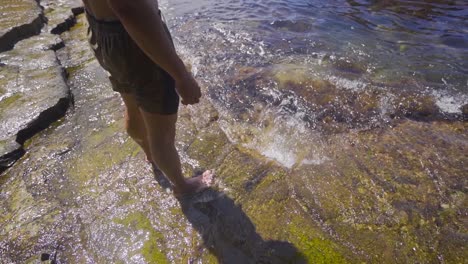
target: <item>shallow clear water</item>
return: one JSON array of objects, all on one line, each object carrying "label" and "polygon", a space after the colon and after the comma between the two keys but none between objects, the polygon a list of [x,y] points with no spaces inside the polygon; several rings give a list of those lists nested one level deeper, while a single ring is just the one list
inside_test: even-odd
[{"label": "shallow clear water", "polygon": [[[445,23],[428,31],[423,25],[427,19],[409,11],[422,6],[416,2],[392,3],[392,7],[363,3],[352,5],[346,2],[315,6],[301,2],[231,2],[172,2],[163,3],[163,9],[174,36],[178,50],[202,84],[205,96],[201,103],[190,107],[181,106],[177,143],[186,176],[199,167],[216,168],[219,189],[227,194],[204,206],[178,203],[173,196],[157,184],[141,150],[124,132],[121,100],[111,90],[107,77],[94,58],[87,44],[85,17],[80,15],[76,26],[60,35],[66,45],[54,53],[43,50],[57,41],[46,33],[17,45],[13,51],[1,55],[9,87],[36,72],[38,65],[55,69],[58,62],[67,70],[69,87],[74,97],[74,105],[65,117],[26,144],[27,154],[0,179],[0,260],[30,264],[46,253],[62,262],[79,263],[206,263],[215,261],[213,252],[223,252],[218,262],[241,251],[250,256],[270,246],[296,254],[295,247],[312,263],[362,262],[403,263],[462,263],[466,256],[466,221],[465,166],[467,159],[466,113],[461,114],[460,106],[467,103],[465,68],[466,42],[463,27]],[[427,4],[445,12],[443,16],[434,11],[431,19],[463,25],[464,10],[450,11],[440,4]],[[32,78],[21,87],[52,83]],[[49,23],[64,18],[49,11]],[[451,39],[442,41],[445,31],[451,31]],[[34,73],[14,72],[18,66]],[[410,28],[420,33],[407,33]],[[453,2],[461,10],[460,2]]]},{"label": "shallow clear water", "polygon": [[220,122],[224,130],[231,140],[252,148],[288,167],[303,163],[320,163],[327,159],[322,153],[319,141],[322,136],[345,132],[351,129],[366,129],[388,125],[395,118],[408,117],[418,119],[463,119],[462,108],[468,101],[468,3],[464,1],[353,1],[349,0],[321,1],[314,0],[240,1],[218,0],[186,1],[160,1],[178,49],[224,117]]},{"label": "shallow clear water", "polygon": [[[301,0],[253,1],[249,0],[239,1],[183,1],[179,0],[163,2],[161,7],[165,8],[172,27],[189,26],[174,34],[185,41],[193,41],[200,50],[205,43],[213,40],[212,34],[220,30],[225,39],[243,43],[245,51],[252,47],[250,60],[259,64],[271,62],[269,55],[281,60],[291,59],[293,61],[304,60],[325,54],[331,56],[347,58],[361,65],[367,73],[377,75],[384,71],[386,75],[405,77],[411,76],[420,80],[426,85],[431,84],[438,89],[454,89],[466,93],[467,89],[468,59],[468,2],[444,0],[434,1],[351,1],[337,0],[331,1]],[[211,50],[216,56],[230,58],[230,49]],[[178,35],[184,33],[203,34],[200,38]],[[190,52],[204,52],[194,50]]]}]

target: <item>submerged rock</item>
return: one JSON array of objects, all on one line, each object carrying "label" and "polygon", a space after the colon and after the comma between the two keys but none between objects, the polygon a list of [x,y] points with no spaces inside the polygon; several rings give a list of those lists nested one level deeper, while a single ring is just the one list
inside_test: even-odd
[{"label": "submerged rock", "polygon": [[307,21],[298,20],[300,21],[282,20],[276,20],[270,23],[270,27],[284,29],[285,31],[300,32],[309,32],[312,27],[311,23]]},{"label": "submerged rock", "polygon": [[[232,88],[230,97],[214,97],[216,91],[209,90],[199,105],[180,108],[177,139],[186,177],[202,169],[216,168],[216,184],[211,190],[210,199],[198,198],[178,200],[165,188],[158,185],[142,151],[124,132],[122,101],[111,90],[106,73],[101,69],[87,46],[84,16],[78,16],[76,26],[61,34],[65,47],[55,52],[69,76],[67,83],[74,95],[74,108],[61,120],[39,133],[25,144],[26,154],[0,178],[0,258],[6,262],[25,263],[46,259],[67,263],[372,263],[429,263],[433,262],[460,263],[467,258],[464,218],[466,213],[465,172],[467,146],[466,123],[460,120],[428,119],[421,122],[406,118],[403,112],[389,124],[362,130],[347,125],[380,116],[376,112],[385,96],[378,90],[347,90],[337,86],[335,81],[308,75],[305,68],[282,72],[248,68],[225,82]],[[3,56],[8,59],[0,69],[6,73],[26,72],[32,84],[35,75],[57,67],[57,62],[47,64],[21,61],[21,52],[13,50]],[[56,42],[46,33],[43,40],[31,39],[27,44],[39,58],[52,58],[53,53],[45,48]],[[402,108],[430,114],[435,111],[431,100],[418,97],[402,101]],[[313,111],[303,113],[291,93],[296,93]],[[274,82],[284,94],[261,90],[262,84]],[[5,87],[14,88],[15,78],[4,78]],[[303,124],[321,121],[322,130]],[[23,97],[9,99],[7,109]],[[43,87],[42,78],[33,87]],[[287,113],[278,117],[278,108]],[[394,107],[388,113],[397,113]],[[424,103],[412,105],[413,101]]]},{"label": "submerged rock", "polygon": [[212,95],[215,100],[219,100],[221,105],[229,105],[231,114],[237,118],[252,124],[258,121],[256,117],[258,108],[266,109],[270,108],[272,112],[299,117],[311,127],[317,128],[326,133],[341,133],[356,129],[365,129],[386,126],[392,123],[392,119],[400,119],[407,118],[419,121],[452,120],[462,120],[461,114],[445,113],[439,106],[436,94],[431,94],[419,89],[401,89],[401,86],[415,85],[402,80],[397,87],[390,89],[383,89],[381,84],[366,84],[357,80],[334,76],[325,76],[304,65],[279,64],[273,66],[255,70],[246,71],[243,67],[234,75],[227,79],[226,84],[230,87],[229,91],[236,91],[229,94],[220,96],[216,94]]},{"label": "submerged rock", "polygon": [[461,109],[461,110],[463,114],[464,119],[467,120],[468,120],[468,104],[466,104],[462,106]]},{"label": "submerged rock", "polygon": [[360,75],[364,74],[365,73],[367,69],[365,66],[346,58],[340,58],[332,61],[333,67],[340,71],[351,74]]},{"label": "submerged rock", "polygon": [[[467,137],[462,132],[467,126],[461,122],[449,124],[436,122],[432,123],[406,121],[393,128],[382,130],[356,133],[331,137],[325,155],[334,158],[322,164],[304,166],[292,172],[291,181],[297,198],[323,226],[336,240],[348,245],[354,252],[363,252],[369,259],[379,259],[385,263],[398,262],[412,263],[417,262],[429,262],[433,260],[443,258],[449,263],[456,263],[466,258],[465,247],[455,240],[447,244],[446,234],[440,233],[439,229],[448,230],[461,237],[464,232],[462,210],[459,197],[462,186],[467,184],[463,174],[464,152],[467,147]],[[451,204],[442,208],[441,203]],[[445,251],[445,247],[450,248],[450,253]],[[440,247],[434,248],[435,243]],[[379,243],[372,243],[378,239]],[[394,255],[395,250],[400,253]]]}]

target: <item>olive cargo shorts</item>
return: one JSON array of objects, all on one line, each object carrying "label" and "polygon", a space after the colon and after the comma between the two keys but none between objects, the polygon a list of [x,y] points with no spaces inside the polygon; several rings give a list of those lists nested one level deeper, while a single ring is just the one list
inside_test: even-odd
[{"label": "olive cargo shorts", "polygon": [[[175,89],[175,80],[165,71],[150,59],[137,45],[132,39],[119,21],[100,21],[87,13],[87,17],[89,25],[88,32],[89,42],[100,64],[110,75],[110,80],[114,91],[121,93],[129,93],[135,96],[138,106],[146,112],[162,114],[172,114],[177,113],[179,104],[179,97]],[[172,42],[172,39],[166,25],[164,24],[165,30]]]}]

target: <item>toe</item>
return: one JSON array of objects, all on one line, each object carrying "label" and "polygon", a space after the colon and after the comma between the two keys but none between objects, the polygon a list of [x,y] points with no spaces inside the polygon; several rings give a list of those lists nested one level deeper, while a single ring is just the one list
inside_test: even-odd
[{"label": "toe", "polygon": [[202,179],[203,183],[208,184],[206,185],[210,185],[212,183],[214,175],[214,172],[212,170],[209,170],[205,171],[202,175]]}]

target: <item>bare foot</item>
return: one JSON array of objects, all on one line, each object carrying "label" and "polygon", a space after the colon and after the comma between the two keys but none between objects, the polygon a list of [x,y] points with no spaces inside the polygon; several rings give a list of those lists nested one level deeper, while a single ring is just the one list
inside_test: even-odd
[{"label": "bare foot", "polygon": [[174,189],[174,194],[177,196],[182,196],[188,194],[192,194],[200,192],[210,187],[212,184],[214,176],[214,171],[208,170],[202,174],[198,176],[186,179],[185,182],[185,186],[176,186]]}]

